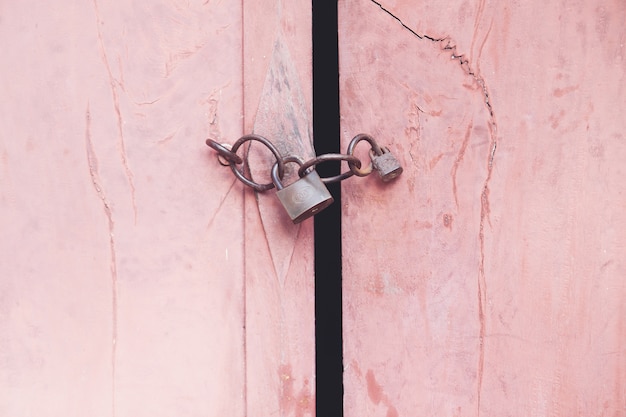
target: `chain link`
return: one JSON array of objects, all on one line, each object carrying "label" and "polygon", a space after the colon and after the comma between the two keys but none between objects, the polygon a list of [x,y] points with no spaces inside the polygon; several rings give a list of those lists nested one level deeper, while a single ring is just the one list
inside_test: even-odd
[{"label": "chain link", "polygon": [[[367,141],[370,145],[370,152],[372,152],[376,155],[381,155],[383,152],[381,148],[375,140],[370,135],[364,134],[357,134],[351,141],[348,146],[347,151],[348,155],[353,155],[356,147],[361,141]],[[365,168],[361,169],[361,167],[354,164],[350,162],[348,162],[351,170],[356,176],[363,177],[368,175],[372,173],[373,169],[373,164],[371,163]]]},{"label": "chain link", "polygon": [[227,144],[221,144],[211,139],[207,139],[206,144],[213,149],[218,153],[218,161],[221,165],[225,166],[229,166],[231,162],[235,164],[242,164],[243,160],[236,154],[230,150],[233,148]]},{"label": "chain link", "polygon": [[[329,177],[321,178],[322,182],[326,184],[342,181],[353,176],[364,177],[372,173],[374,169],[373,159],[389,150],[380,146],[373,137],[367,134],[358,134],[349,143],[346,154],[336,153],[322,154],[302,163],[298,171],[299,178],[304,177],[319,164],[330,161],[344,161],[348,163],[349,170],[341,174]],[[292,156],[283,156],[272,142],[262,136],[254,134],[249,134],[241,137],[231,146],[227,144],[220,143],[212,139],[206,139],[206,144],[217,152],[217,157],[220,165],[229,166],[234,174],[241,182],[259,192],[267,191],[275,187],[275,183],[260,184],[254,181],[251,177],[247,177],[244,172],[244,167],[238,168],[245,161],[236,153],[245,142],[256,141],[267,147],[276,159],[275,163],[270,166],[270,175],[273,166],[277,171],[278,178],[283,178],[285,171],[285,164],[297,160],[301,162],[299,158]],[[358,157],[354,155],[355,148],[362,141],[367,141],[370,146],[369,154],[371,160],[366,167]]]},{"label": "chain link", "polygon": [[[320,155],[304,163],[298,171],[298,175],[302,177],[308,173],[310,168],[327,161],[346,161],[350,164],[351,163],[355,166],[360,168],[361,162],[358,158],[352,155],[338,154],[330,153]],[[327,184],[341,181],[354,175],[354,171],[350,170],[339,175],[330,177],[322,178],[322,182]]]}]

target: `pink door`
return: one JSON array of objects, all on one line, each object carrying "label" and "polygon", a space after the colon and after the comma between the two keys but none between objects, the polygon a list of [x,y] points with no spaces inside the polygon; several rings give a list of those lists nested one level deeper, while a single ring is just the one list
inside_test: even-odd
[{"label": "pink door", "polygon": [[[280,147],[311,153],[310,5],[306,2],[248,1],[241,3],[213,1],[106,1],[81,2],[66,0],[59,2],[5,2],[0,8],[1,77],[0,122],[0,365],[0,416],[225,416],[314,415],[314,351],[312,222],[294,226],[283,215],[273,195],[253,193],[223,168],[203,142],[208,136],[229,143],[250,132],[271,136]],[[249,164],[258,182],[270,181],[263,167],[274,158],[255,143],[249,150]]]},{"label": "pink door", "polygon": [[626,407],[626,157],[625,120],[626,4],[622,2],[369,1],[339,0],[339,29],[342,137],[345,145],[354,134],[364,130],[388,145],[405,166],[403,175],[385,187],[373,175],[362,181],[343,182],[344,408],[346,417],[385,416],[626,416]]},{"label": "pink door", "polygon": [[[313,224],[292,225],[272,193],[256,193],[235,179],[204,144],[206,137],[229,143],[252,131],[270,138],[284,154],[311,155],[311,3],[306,1],[92,2],[20,2],[0,6],[1,79],[0,138],[0,358],[0,416],[315,416]],[[342,150],[356,133],[367,132],[389,147],[405,167],[402,176],[387,185],[372,176],[342,182],[344,412],[347,417],[390,416],[626,416],[625,217],[624,54],[626,5],[616,2],[446,2],[339,0]],[[257,142],[242,150],[247,168],[257,182],[268,182],[273,156]],[[358,148],[358,155],[366,161],[368,149]]]}]

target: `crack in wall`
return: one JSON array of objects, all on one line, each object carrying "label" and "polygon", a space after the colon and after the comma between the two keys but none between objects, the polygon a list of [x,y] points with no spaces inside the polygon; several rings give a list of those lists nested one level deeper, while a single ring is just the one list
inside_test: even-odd
[{"label": "crack in wall", "polygon": [[137,210],[135,193],[134,176],[129,164],[126,149],[123,127],[123,120],[120,105],[119,95],[117,89],[118,84],[124,90],[123,84],[114,77],[104,43],[104,41],[100,27],[101,17],[97,1],[93,0],[96,19],[96,28],[102,59],[106,69],[111,89],[114,108],[117,121],[118,139],[121,162],[130,187],[131,197],[135,223],[137,222]]},{"label": "crack in wall", "polygon": [[86,123],[85,138],[86,154],[91,182],[98,197],[102,202],[103,206],[103,210],[107,219],[109,238],[112,297],[112,333],[111,362],[112,392],[112,416],[115,417],[115,410],[116,400],[115,396],[116,388],[116,363],[117,349],[116,345],[117,341],[118,317],[118,296],[116,250],[114,235],[114,221],[111,208],[103,189],[100,178],[97,158],[93,146],[91,135],[91,120],[90,107],[88,103],[85,115]]},{"label": "crack in wall", "polygon": [[[490,116],[488,124],[490,137],[490,148],[487,160],[487,174],[484,181],[480,197],[481,206],[478,238],[479,242],[480,255],[477,288],[479,329],[479,355],[477,367],[477,415],[480,414],[481,397],[484,361],[485,313],[487,294],[485,270],[485,262],[484,243],[485,235],[484,231],[486,220],[491,226],[489,200],[489,185],[492,175],[497,145],[497,123],[494,110],[491,102],[487,83],[477,70],[472,69],[468,58],[463,54],[457,53],[457,47],[449,36],[440,38],[418,33],[412,29],[383,5],[375,0],[370,0],[383,11],[398,22],[405,29],[419,39],[441,44],[442,50],[450,51],[452,59],[457,61],[465,73],[471,76],[479,87],[484,99],[484,104],[488,111]],[[482,45],[484,45],[492,27],[490,27]],[[480,6],[481,15],[484,2]]]},{"label": "crack in wall", "polygon": [[453,193],[457,210],[458,210],[459,206],[457,191],[457,174],[458,168],[463,159],[469,143],[471,137],[471,133],[473,126],[473,122],[470,122],[461,146],[452,167],[451,173],[453,184]]}]

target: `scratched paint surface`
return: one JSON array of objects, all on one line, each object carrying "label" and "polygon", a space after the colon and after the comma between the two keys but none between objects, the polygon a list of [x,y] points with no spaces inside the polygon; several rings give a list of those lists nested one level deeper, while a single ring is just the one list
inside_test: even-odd
[{"label": "scratched paint surface", "polygon": [[[253,226],[245,232],[246,315],[247,417],[263,417],[271,415],[302,417],[315,416],[314,282],[313,277],[313,224],[311,220],[297,225],[292,224],[273,191],[259,195],[245,193],[245,223]],[[244,130],[260,134],[270,139],[284,155],[312,155],[311,114],[311,1],[251,0],[244,2],[244,69]],[[248,153],[249,169],[259,182],[269,182],[269,168],[275,162],[269,151],[255,142]]]},{"label": "scratched paint surface", "polygon": [[342,139],[345,145],[357,133],[368,132],[391,148],[406,169],[393,184],[383,185],[373,176],[359,182],[343,182],[344,318],[345,416],[551,416],[626,415],[626,284],[626,193],[623,183],[626,152],[625,123],[620,113],[626,101],[624,51],[626,7],[620,3],[523,2],[457,1],[444,4],[412,1],[380,2],[347,0],[339,2]]},{"label": "scratched paint surface", "polygon": [[[284,215],[271,194],[257,196],[235,179],[229,169],[220,166],[203,141],[208,136],[227,143],[252,130],[262,133],[282,128],[284,120],[257,119],[257,106],[270,113],[280,106],[291,108],[301,135],[280,138],[281,145],[310,149],[310,69],[302,65],[310,54],[305,3],[294,3],[280,13],[286,29],[279,34],[272,25],[268,35],[243,29],[244,20],[253,28],[261,26],[253,13],[239,4],[218,1],[84,2],[68,1],[48,3],[26,1],[0,5],[0,79],[0,257],[0,415],[5,416],[252,416],[270,409],[265,415],[314,415],[312,225],[298,227],[275,220]],[[289,94],[276,92],[263,81],[282,67],[282,82],[292,86]],[[265,64],[244,63],[243,48],[264,53]],[[258,160],[249,159],[251,170],[259,169]],[[257,95],[263,90],[265,108]],[[243,88],[245,79],[254,87]],[[292,24],[300,28],[295,37]]]}]

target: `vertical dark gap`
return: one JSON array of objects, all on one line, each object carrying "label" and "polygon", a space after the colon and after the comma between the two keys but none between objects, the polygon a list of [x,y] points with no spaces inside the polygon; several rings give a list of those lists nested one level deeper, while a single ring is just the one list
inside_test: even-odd
[{"label": "vertical dark gap", "polygon": [[[341,208],[341,185],[337,183],[328,186],[335,200],[333,204],[314,217],[315,257],[316,378],[316,415],[320,417],[343,417],[342,309]],[[314,144],[317,154],[340,152],[338,43],[337,1],[312,0],[313,52],[313,122]],[[340,168],[339,164],[326,163],[317,166],[318,173],[323,177],[338,175]]]}]

